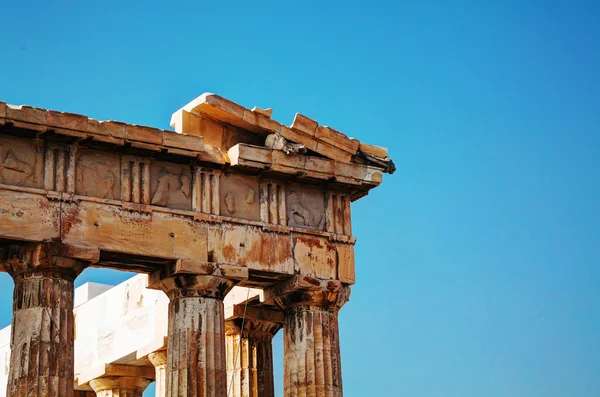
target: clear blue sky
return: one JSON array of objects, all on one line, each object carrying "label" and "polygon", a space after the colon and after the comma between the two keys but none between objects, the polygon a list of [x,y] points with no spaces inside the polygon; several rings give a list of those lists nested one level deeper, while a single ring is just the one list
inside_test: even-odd
[{"label": "clear blue sky", "polygon": [[[80,113],[99,119],[111,119],[167,128],[172,113],[203,92],[214,92],[247,106],[274,107],[274,118],[289,123],[297,111],[364,141],[388,147],[399,171],[353,207],[358,282],[340,318],[345,396],[504,397],[596,397],[600,395],[600,45],[600,8],[592,1],[459,1],[452,7],[445,1],[380,2],[270,1],[225,2],[85,1],[30,2],[6,1],[0,7],[3,41],[0,62],[0,100]],[[0,279],[0,325],[9,325],[12,281],[4,274]],[[128,275],[87,270],[78,281],[120,282]],[[282,396],[281,335],[276,339],[276,384]]]}]

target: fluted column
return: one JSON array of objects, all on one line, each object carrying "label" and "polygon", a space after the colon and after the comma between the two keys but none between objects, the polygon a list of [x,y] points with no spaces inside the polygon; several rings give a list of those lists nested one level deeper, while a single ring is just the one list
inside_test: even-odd
[{"label": "fluted column", "polygon": [[144,391],[153,380],[140,377],[114,376],[109,377],[103,377],[89,381],[90,385],[95,392],[97,397],[142,397]]},{"label": "fluted column", "polygon": [[229,397],[274,397],[273,361],[272,344],[273,337],[282,326],[282,323],[249,318],[237,318],[226,322],[227,337],[226,341],[227,357],[227,377]]},{"label": "fluted column", "polygon": [[155,380],[155,397],[166,397],[166,383],[167,361],[168,355],[167,350],[159,350],[148,355],[148,358],[155,368],[156,373]]},{"label": "fluted column", "polygon": [[16,245],[4,249],[1,260],[3,268],[11,275],[14,281],[11,354],[7,391],[8,396],[55,397],[72,397],[74,392],[73,386],[74,374],[74,324],[73,309],[74,279],[88,264],[98,259],[98,250],[84,248],[55,243]]},{"label": "fluted column", "polygon": [[162,278],[156,287],[161,288],[170,299],[169,310],[167,363],[166,380],[166,397],[227,397],[224,309],[223,298],[235,283],[230,279],[213,275],[201,275],[183,274]]},{"label": "fluted column", "polygon": [[284,333],[284,396],[289,397],[301,396],[306,397],[342,397],[343,393],[338,321],[338,311],[349,300],[350,288],[338,281],[317,280],[306,277],[299,277],[275,288],[275,300],[285,312]]}]

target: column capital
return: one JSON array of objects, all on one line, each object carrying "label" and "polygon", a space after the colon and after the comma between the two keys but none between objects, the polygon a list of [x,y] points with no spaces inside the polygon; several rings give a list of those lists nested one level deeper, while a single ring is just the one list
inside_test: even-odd
[{"label": "column capital", "polygon": [[325,280],[299,275],[283,281],[264,291],[264,302],[275,304],[283,310],[287,310],[296,307],[313,307],[321,309],[327,309],[331,311],[339,311],[344,304],[349,300],[351,291],[349,286],[337,280]]},{"label": "column capital", "polygon": [[224,299],[225,295],[241,280],[248,279],[248,269],[244,267],[221,264],[184,259],[179,259],[173,264],[162,268],[151,274],[148,279],[148,288],[163,290],[171,300],[176,298],[191,297],[207,297],[219,299]]},{"label": "column capital", "polygon": [[132,392],[134,396],[138,395],[141,396],[144,390],[149,386],[152,381],[152,379],[137,377],[115,376],[110,376],[91,380],[90,385],[97,395],[103,392],[117,390],[117,393],[110,393],[105,395],[112,396],[119,396],[123,392]]},{"label": "column capital", "polygon": [[148,354],[148,359],[153,365],[155,369],[155,395],[158,397],[165,397],[167,387],[166,376],[168,360],[168,353],[166,349],[162,349]]},{"label": "column capital", "polygon": [[154,380],[155,372],[153,367],[110,364],[100,364],[89,369],[80,374],[78,381],[80,386],[87,384],[99,395],[120,395],[112,393],[99,394],[102,392],[118,390],[132,392],[134,396],[142,394],[144,389]]},{"label": "column capital", "polygon": [[166,349],[162,349],[164,350],[159,350],[148,354],[148,360],[152,363],[155,368],[160,367],[167,364],[167,354],[168,354]]},{"label": "column capital", "polygon": [[36,273],[51,275],[55,274],[59,275],[63,278],[74,279],[89,265],[99,261],[100,253],[99,248],[58,242],[43,242],[41,243],[11,244],[0,249],[0,264],[3,270],[7,272],[15,279],[29,274]]}]

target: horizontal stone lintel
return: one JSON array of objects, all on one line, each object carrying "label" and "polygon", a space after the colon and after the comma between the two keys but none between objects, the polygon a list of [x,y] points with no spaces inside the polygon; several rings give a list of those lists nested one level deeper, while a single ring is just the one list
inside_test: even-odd
[{"label": "horizontal stone lintel", "polygon": [[155,376],[155,370],[153,366],[136,366],[132,365],[110,364],[100,363],[90,367],[84,373],[79,374],[78,383],[81,386],[88,384],[92,380],[111,376],[136,377],[154,380]]},{"label": "horizontal stone lintel", "polygon": [[96,266],[151,273],[162,267],[172,266],[180,272],[205,272],[204,265],[237,279],[244,278],[239,271],[248,271],[248,278],[241,285],[262,287],[297,273],[316,278],[339,280],[349,284],[354,283],[354,259],[352,255],[356,238],[307,229],[270,225],[262,222],[200,214],[189,211],[180,211],[159,207],[148,213],[135,212],[102,200],[74,200],[61,203],[31,189],[4,190],[0,185],[0,239],[34,242],[53,241],[69,244],[73,247],[82,247],[100,253],[97,261],[92,257],[87,259]]},{"label": "horizontal stone lintel", "polygon": [[238,281],[248,279],[248,268],[230,264],[222,264],[190,259],[178,259],[172,264],[163,267],[152,273],[148,278],[148,288],[155,288],[163,278],[179,275],[191,274],[196,275],[204,275],[220,277]]},{"label": "horizontal stone lintel", "polygon": [[368,189],[378,186],[382,181],[382,170],[371,166],[356,164],[344,163],[322,158],[291,154],[287,155],[281,151],[245,144],[237,144],[228,151],[229,158],[233,167],[253,168],[259,170],[270,170],[274,172],[294,175],[310,179],[338,182],[342,184],[363,187]]},{"label": "horizontal stone lintel", "polygon": [[339,292],[342,287],[343,283],[339,281],[322,279],[308,276],[296,275],[277,284],[269,288],[265,289],[261,297],[261,301],[266,304],[272,303],[275,298],[287,294],[299,291],[321,291],[331,293]]},{"label": "horizontal stone lintel", "polygon": [[284,320],[284,314],[281,310],[277,310],[272,308],[256,306],[247,306],[244,304],[238,304],[225,309],[225,316],[226,320],[232,320],[242,318],[257,321],[261,321],[279,324],[283,324]]},{"label": "horizontal stone lintel", "polygon": [[[324,237],[330,240],[353,245],[357,242],[356,236],[351,236],[316,230],[289,226],[276,225],[260,221],[256,221],[224,216],[215,215],[150,205],[138,204],[109,199],[105,199],[62,192],[47,191],[43,189],[22,187],[11,185],[0,184],[0,191],[13,192],[17,194],[21,193],[44,197],[50,203],[57,202],[86,203],[94,203],[112,206],[128,211],[150,214],[155,213],[162,213],[191,218],[196,221],[219,224],[227,223],[260,227],[263,231],[289,235],[291,233],[312,235]],[[38,239],[24,240],[29,241],[42,241]]]}]

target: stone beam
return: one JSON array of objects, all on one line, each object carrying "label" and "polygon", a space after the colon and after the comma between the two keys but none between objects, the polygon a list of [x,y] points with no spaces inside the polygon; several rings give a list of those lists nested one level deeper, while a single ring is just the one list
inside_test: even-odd
[{"label": "stone beam", "polygon": [[382,169],[366,165],[337,162],[329,159],[295,154],[286,154],[282,151],[269,149],[264,147],[240,143],[230,148],[228,154],[233,167],[253,168],[259,170],[294,174],[309,179],[329,181],[333,180],[345,184],[372,188],[378,186],[382,181]]}]

